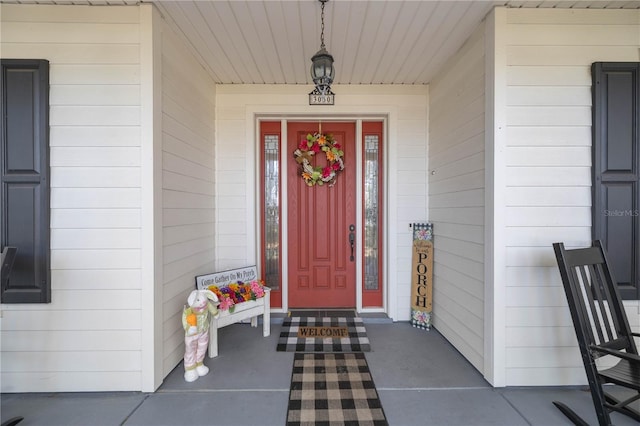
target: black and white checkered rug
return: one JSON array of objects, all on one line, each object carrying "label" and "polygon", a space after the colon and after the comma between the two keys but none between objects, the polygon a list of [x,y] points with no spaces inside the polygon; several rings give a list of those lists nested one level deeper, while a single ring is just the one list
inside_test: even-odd
[{"label": "black and white checkered rug", "polygon": [[362,318],[358,317],[353,318],[337,317],[289,317],[284,319],[277,346],[277,351],[296,352],[363,352],[371,350],[370,344]]},{"label": "black and white checkered rug", "polygon": [[365,358],[364,353],[295,353],[287,417],[287,426],[308,425],[388,425],[385,415]]}]

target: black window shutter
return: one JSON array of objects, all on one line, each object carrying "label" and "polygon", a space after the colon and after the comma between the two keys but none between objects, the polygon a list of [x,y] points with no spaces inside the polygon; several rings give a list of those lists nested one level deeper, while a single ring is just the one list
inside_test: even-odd
[{"label": "black window shutter", "polygon": [[593,239],[601,239],[607,251],[623,299],[640,299],[640,141],[639,137],[640,121],[640,63],[594,63],[592,67],[593,91],[593,188],[593,222],[592,227]]},{"label": "black window shutter", "polygon": [[0,243],[1,247],[17,247],[14,263],[7,280],[2,277],[1,303],[47,303],[51,301],[50,281],[49,168],[49,63],[45,60],[2,59],[1,64],[1,85],[0,172],[1,185],[0,192]]}]

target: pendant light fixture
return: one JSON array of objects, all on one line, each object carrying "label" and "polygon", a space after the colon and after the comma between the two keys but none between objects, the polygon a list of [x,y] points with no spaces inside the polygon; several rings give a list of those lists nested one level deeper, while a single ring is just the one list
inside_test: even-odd
[{"label": "pendant light fixture", "polygon": [[321,41],[320,50],[313,55],[311,59],[312,63],[311,68],[311,76],[316,88],[309,94],[309,103],[313,104],[334,105],[334,94],[331,90],[331,83],[333,82],[335,71],[333,64],[334,61],[332,56],[326,49],[324,41],[324,13],[325,3],[329,0],[318,0],[321,4]]}]

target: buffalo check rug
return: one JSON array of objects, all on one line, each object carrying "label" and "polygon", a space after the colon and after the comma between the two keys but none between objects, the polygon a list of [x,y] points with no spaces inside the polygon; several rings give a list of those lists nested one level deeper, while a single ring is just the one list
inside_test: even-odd
[{"label": "buffalo check rug", "polygon": [[287,416],[287,426],[320,425],[367,425],[376,426],[388,425],[384,412],[365,358],[364,353],[296,353],[294,359]]},{"label": "buffalo check rug", "polygon": [[277,345],[277,351],[296,352],[365,352],[371,350],[362,317],[286,317],[284,321]]}]

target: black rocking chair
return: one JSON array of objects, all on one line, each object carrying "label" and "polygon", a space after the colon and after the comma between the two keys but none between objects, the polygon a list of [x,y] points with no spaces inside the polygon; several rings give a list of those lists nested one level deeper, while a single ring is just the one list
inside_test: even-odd
[{"label": "black rocking chair", "polygon": [[[565,250],[563,243],[554,243],[553,245],[579,346],[595,409],[600,426],[611,425],[609,412],[614,411],[622,413],[640,422],[640,412],[628,406],[640,398],[640,359],[633,336],[640,337],[639,333],[632,333],[623,306],[612,272],[608,265],[607,257],[600,241],[595,241],[592,248]],[[634,391],[633,396],[621,401],[605,391],[603,386],[608,383],[617,385]],[[554,400],[555,405],[576,425],[589,425],[564,403]],[[617,358],[618,362],[613,367],[597,369],[596,359],[608,355]]]},{"label": "black rocking chair", "polygon": [[[17,250],[15,247],[5,247],[2,251],[0,255],[0,284],[3,290],[5,288],[8,282],[10,273],[14,262]],[[2,422],[0,426],[15,426],[23,420],[23,417],[14,417]]]}]

